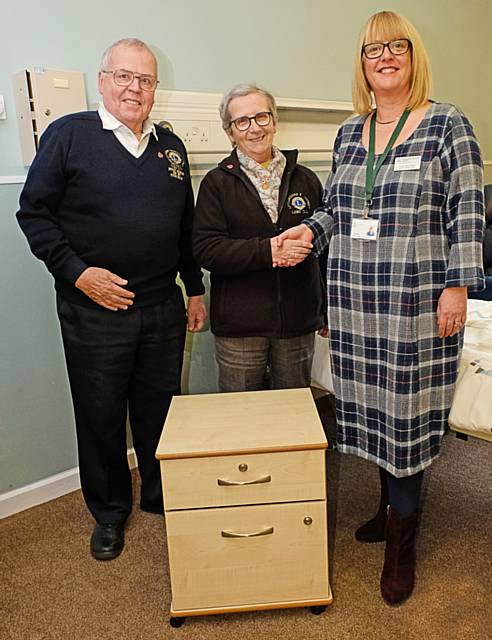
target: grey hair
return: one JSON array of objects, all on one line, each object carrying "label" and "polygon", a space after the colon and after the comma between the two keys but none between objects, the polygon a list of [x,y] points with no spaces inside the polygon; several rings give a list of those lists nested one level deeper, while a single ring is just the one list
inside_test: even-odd
[{"label": "grey hair", "polygon": [[124,38],[115,42],[106,49],[103,54],[101,61],[100,70],[108,70],[109,62],[112,54],[115,49],[121,46],[140,48],[147,50],[151,54],[154,59],[157,70],[157,60],[154,53],[146,43],[136,38]]},{"label": "grey hair", "polygon": [[219,112],[223,128],[227,129],[231,126],[231,122],[229,112],[229,105],[232,100],[238,97],[243,97],[252,94],[258,94],[264,96],[267,101],[269,110],[270,110],[273,116],[274,122],[278,121],[277,108],[275,99],[271,93],[253,84],[243,83],[236,85],[227,93],[222,98],[219,107]]}]

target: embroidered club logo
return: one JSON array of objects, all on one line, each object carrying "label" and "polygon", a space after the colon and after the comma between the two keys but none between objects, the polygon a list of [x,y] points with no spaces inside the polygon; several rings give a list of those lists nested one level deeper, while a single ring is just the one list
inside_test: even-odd
[{"label": "embroidered club logo", "polygon": [[183,180],[185,174],[183,168],[184,164],[182,156],[176,150],[172,149],[168,149],[165,151],[165,155],[169,162],[168,170],[171,177],[181,180]]},{"label": "embroidered club logo", "polygon": [[288,196],[288,206],[292,214],[296,214],[303,213],[310,209],[310,203],[307,197],[299,193],[295,193]]},{"label": "embroidered club logo", "polygon": [[165,150],[165,154],[171,164],[177,166],[181,165],[183,162],[183,160],[181,156],[176,150],[172,149]]}]

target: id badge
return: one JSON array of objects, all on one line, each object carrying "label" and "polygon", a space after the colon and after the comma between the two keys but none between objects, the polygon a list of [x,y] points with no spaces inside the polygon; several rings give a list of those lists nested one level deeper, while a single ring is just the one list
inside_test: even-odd
[{"label": "id badge", "polygon": [[421,156],[413,156],[403,157],[405,156],[395,158],[394,167],[394,171],[402,171],[419,170],[421,165]]},{"label": "id badge", "polygon": [[352,220],[351,233],[351,238],[367,240],[377,240],[379,233],[379,221],[371,218],[355,218]]}]

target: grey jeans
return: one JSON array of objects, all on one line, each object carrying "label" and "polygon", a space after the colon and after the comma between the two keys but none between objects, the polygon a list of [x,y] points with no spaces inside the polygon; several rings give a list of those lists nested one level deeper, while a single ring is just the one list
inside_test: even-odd
[{"label": "grey jeans", "polygon": [[[314,333],[311,333],[292,338],[277,339],[260,337],[247,337],[241,338],[215,337],[215,353],[219,371],[219,388],[222,392],[262,390],[266,388],[277,389],[296,388],[309,386],[314,347]],[[266,381],[269,374],[270,382]]]}]

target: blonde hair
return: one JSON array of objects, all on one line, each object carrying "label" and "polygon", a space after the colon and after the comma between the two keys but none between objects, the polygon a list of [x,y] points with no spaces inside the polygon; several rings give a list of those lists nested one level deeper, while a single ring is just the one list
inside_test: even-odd
[{"label": "blonde hair", "polygon": [[412,61],[410,90],[408,104],[410,110],[417,108],[428,100],[431,89],[432,81],[430,62],[422,40],[412,23],[402,15],[390,11],[382,11],[371,16],[360,33],[355,58],[352,92],[353,105],[356,112],[362,115],[370,113],[372,109],[372,91],[364,73],[362,47],[366,44],[378,41],[385,42],[401,38],[407,38],[411,43],[410,52]]}]

